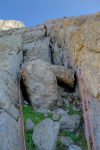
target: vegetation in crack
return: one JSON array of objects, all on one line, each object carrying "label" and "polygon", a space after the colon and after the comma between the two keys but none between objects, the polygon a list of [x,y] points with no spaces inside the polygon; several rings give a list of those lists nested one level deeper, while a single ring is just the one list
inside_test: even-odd
[{"label": "vegetation in crack", "polygon": [[[24,123],[25,123],[27,119],[31,119],[35,124],[36,126],[38,124],[43,120],[47,118],[52,118],[53,114],[49,112],[48,113],[46,116],[45,114],[38,112],[34,112],[31,106],[32,105],[27,104],[29,105],[25,105],[24,103],[23,108]],[[36,150],[35,147],[34,142],[33,144],[32,137],[33,133],[30,131],[26,129],[28,128],[25,128],[25,137],[27,150]]]}]

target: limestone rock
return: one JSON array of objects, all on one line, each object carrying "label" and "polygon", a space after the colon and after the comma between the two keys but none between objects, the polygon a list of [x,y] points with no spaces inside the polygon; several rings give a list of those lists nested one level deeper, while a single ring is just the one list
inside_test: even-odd
[{"label": "limestone rock", "polygon": [[[99,55],[100,47],[99,43],[100,35],[100,30],[99,25],[100,23],[98,18],[100,17],[100,13],[97,14],[88,16],[80,17],[75,17],[62,19],[58,19],[57,22],[57,23],[53,29],[50,36],[52,37],[53,41],[57,41],[56,42],[57,47],[58,50],[56,50],[56,48],[53,48],[53,55],[55,54],[54,60],[55,59],[57,54],[59,62],[61,59],[63,63],[61,64],[68,67],[68,62],[69,64],[71,60],[71,64],[72,68],[77,69],[77,67],[80,67],[82,71],[82,76],[86,86],[86,88],[89,94],[99,99],[100,87],[99,75],[100,65],[99,66],[100,54]],[[62,48],[62,52],[60,52],[60,48],[61,50]],[[54,42],[53,46],[56,43]],[[66,60],[65,62],[64,60],[65,58]],[[62,63],[58,63],[56,64],[60,64]],[[63,52],[64,54],[64,55],[62,54]],[[64,57],[63,59],[61,58]],[[69,62],[68,60],[69,57]],[[92,80],[89,79],[91,78]],[[94,86],[95,84],[95,88]]]},{"label": "limestone rock", "polygon": [[52,111],[49,111],[51,110],[41,107],[35,110],[37,111],[34,112],[39,112],[45,114],[47,114]]},{"label": "limestone rock", "polygon": [[55,122],[56,121],[60,120],[61,116],[59,113],[55,112],[53,112],[53,114],[52,118]]},{"label": "limestone rock", "polygon": [[76,115],[70,115],[66,114],[65,116],[64,114],[60,120],[60,128],[64,130],[71,131],[73,131],[79,127],[80,121],[80,116],[75,114]]},{"label": "limestone rock", "polygon": [[44,38],[35,42],[29,43],[24,44],[23,48],[24,56],[24,63],[26,61],[30,61],[36,59],[43,59],[45,61],[50,63],[51,65],[51,53],[49,45],[50,41],[50,40],[49,36],[48,38]]},{"label": "limestone rock", "polygon": [[53,111],[57,113],[58,113],[62,116],[67,114],[68,113],[64,110],[60,108],[58,108]]},{"label": "limestone rock", "polygon": [[74,72],[70,69],[66,69],[65,67],[57,65],[52,65],[52,68],[58,80],[59,81],[72,87],[74,86],[74,80],[75,82],[74,76]]},{"label": "limestone rock", "polygon": [[54,122],[50,119],[46,119],[39,124],[35,126],[33,136],[32,138],[34,143],[35,143],[36,147],[37,150],[56,150],[57,138],[58,138],[59,128],[60,127],[59,123],[55,122]]},{"label": "limestone rock", "polygon": [[59,141],[64,145],[68,147],[72,144],[73,144],[73,142],[71,138],[69,137],[61,136],[60,138],[59,136]]},{"label": "limestone rock", "polygon": [[71,145],[71,147],[70,145],[68,150],[81,150],[81,148],[75,145]]},{"label": "limestone rock", "polygon": [[[0,26],[2,31],[0,31],[0,109],[5,112],[0,113],[0,149],[4,150],[8,148],[12,150],[20,149],[22,150],[22,144],[21,140],[20,141],[20,147],[17,147],[17,139],[20,139],[21,139],[20,131],[20,115],[18,110],[16,107],[18,104],[18,80],[17,75],[20,70],[20,66],[22,63],[27,67],[23,69],[23,80],[32,103],[36,107],[50,107],[55,104],[59,97],[58,91],[56,77],[64,83],[71,85],[72,81],[68,82],[65,77],[66,71],[70,69],[75,73],[75,86],[77,83],[77,69],[81,67],[82,73],[82,77],[85,83],[86,90],[89,98],[91,116],[93,124],[95,139],[97,150],[100,150],[100,115],[100,51],[100,13],[95,13],[97,14],[92,15],[76,17],[57,19],[47,21],[45,24],[37,26],[36,28],[24,28],[8,30],[4,31],[6,29],[14,27],[14,28],[23,27],[24,25],[18,22],[14,21],[2,21]],[[79,123],[79,117],[67,115],[63,120],[63,126],[65,130],[66,128],[64,124],[66,124],[68,130],[73,130],[78,127]],[[63,66],[64,69],[60,69],[55,74],[50,64]],[[68,95],[63,93],[60,97],[66,98],[71,97],[72,92]],[[38,58],[44,59],[38,63],[36,63]],[[70,75],[69,79],[72,79],[73,73]],[[74,99],[68,100],[69,104]],[[12,129],[18,127],[18,130]],[[36,67],[32,67],[34,63]],[[43,60],[48,61],[43,63]],[[76,121],[78,124],[74,125]],[[59,76],[56,75],[60,72]],[[1,143],[5,142],[4,145]],[[51,64],[46,63],[49,62]]]},{"label": "limestone rock", "polygon": [[33,107],[47,107],[54,106],[57,101],[58,99],[59,101],[59,96],[57,87],[57,83],[55,75],[52,70],[51,65],[50,67],[49,63],[42,61],[44,60],[38,59],[36,60],[34,60],[26,65],[23,69],[21,74],[22,74],[23,81],[26,87]]},{"label": "limestone rock", "polygon": [[23,44],[27,43],[31,43],[39,40],[45,37],[46,33],[46,31],[44,27],[44,25],[41,25],[37,27],[33,29],[33,28],[29,30],[25,30],[25,32],[23,34]]},{"label": "limestone rock", "polygon": [[0,110],[0,149],[3,150],[8,150],[6,149],[15,150],[23,150],[23,146],[21,142],[22,141],[20,136],[22,136],[18,133],[20,133],[19,130],[20,132],[20,127],[15,119],[12,118],[9,114],[2,110]]},{"label": "limestone rock", "polygon": [[0,37],[0,149],[5,150],[9,149],[12,150],[23,150],[22,137],[21,133],[20,120],[19,122],[20,114],[18,108],[15,107],[18,105],[18,74],[22,60],[22,52],[21,52],[18,47],[20,47],[21,50],[21,36],[19,35],[12,36],[8,35],[10,36]]},{"label": "limestone rock", "polygon": [[25,123],[25,126],[27,130],[32,131],[33,131],[35,125],[32,121],[31,119],[27,119]]},{"label": "limestone rock", "polygon": [[13,20],[0,20],[0,30],[8,30],[14,28],[21,28],[26,26],[22,23],[24,22]]}]

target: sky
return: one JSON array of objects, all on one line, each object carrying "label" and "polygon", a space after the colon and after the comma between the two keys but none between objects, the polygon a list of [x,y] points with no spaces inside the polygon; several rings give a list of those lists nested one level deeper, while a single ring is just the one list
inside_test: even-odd
[{"label": "sky", "polygon": [[88,14],[94,13],[100,11],[100,0],[0,0],[0,19],[5,20],[9,20],[7,19],[14,20],[20,20],[24,22],[25,26],[34,26],[42,23],[49,19],[56,18],[66,17],[71,16],[76,16]]}]

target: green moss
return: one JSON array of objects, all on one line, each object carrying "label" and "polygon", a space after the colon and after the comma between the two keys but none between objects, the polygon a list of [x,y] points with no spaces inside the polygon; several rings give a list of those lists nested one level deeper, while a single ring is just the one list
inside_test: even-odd
[{"label": "green moss", "polygon": [[81,116],[82,116],[82,112],[80,111],[75,110],[73,105],[69,105],[71,106],[66,106],[66,110],[68,110],[68,114],[71,115],[77,114]]},{"label": "green moss", "polygon": [[[38,112],[34,112],[31,106],[29,105],[23,105],[23,110],[24,122],[27,121],[25,120],[30,118],[35,124],[41,123],[40,122],[46,118],[52,118],[53,114],[54,113],[49,112],[46,117],[45,114]],[[66,136],[71,138],[75,144],[79,145],[82,149],[82,150],[86,150],[87,148],[86,139],[85,141],[84,133],[84,129],[81,128],[78,130],[79,134],[74,133],[76,132],[61,131],[60,134],[61,135]],[[35,150],[35,146],[32,140],[32,134],[34,133],[32,133],[26,129],[25,130],[25,134],[26,144],[27,150]],[[71,107],[66,107],[66,109],[70,111],[69,112],[70,115],[77,114],[81,115],[81,112],[79,112],[73,109],[73,106],[69,106]],[[65,148],[65,147],[62,143],[58,141],[57,144],[57,150],[64,150]]]},{"label": "green moss", "polygon": [[57,150],[66,150],[66,146],[64,145],[58,140],[57,143]]},{"label": "green moss", "polygon": [[52,118],[53,117],[53,113],[49,112],[48,111],[47,118]]},{"label": "green moss", "polygon": [[[23,111],[24,123],[27,119],[31,119],[35,124],[41,123],[40,122],[46,118],[52,118],[53,115],[50,111],[47,115],[46,117],[45,114],[38,112],[34,112],[31,106],[29,105],[23,105]],[[26,129],[25,130],[25,137],[27,150],[35,150],[35,145],[33,143],[32,138],[32,134],[34,134]]]},{"label": "green moss", "polygon": [[36,124],[40,123],[44,118],[45,120],[45,115],[39,112],[33,112],[32,107],[30,106],[24,105],[23,108],[24,122],[26,119],[30,119]]},{"label": "green moss", "polygon": [[74,132],[64,131],[59,132],[61,133],[59,134],[63,136],[69,137],[73,140],[74,144],[78,145],[83,149],[81,150],[86,150],[87,149],[87,145],[84,134],[84,129],[80,128],[78,132],[80,133],[78,134]]},{"label": "green moss", "polygon": [[[45,120],[45,115],[39,112],[33,112],[32,107],[29,105],[23,105],[23,113],[24,121],[25,123],[26,119],[30,119],[36,124],[40,123],[44,118]],[[32,137],[33,133],[29,131],[25,128],[25,137],[27,150],[35,150],[35,146],[32,140]]]},{"label": "green moss", "polygon": [[27,150],[35,150],[35,145],[33,143],[32,139],[32,135],[33,133],[25,129],[25,137]]}]

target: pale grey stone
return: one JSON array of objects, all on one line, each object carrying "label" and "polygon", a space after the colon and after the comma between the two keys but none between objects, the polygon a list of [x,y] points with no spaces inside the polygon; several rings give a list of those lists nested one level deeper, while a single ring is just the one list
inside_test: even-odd
[{"label": "pale grey stone", "polygon": [[70,145],[68,150],[83,150],[78,146],[74,145]]},{"label": "pale grey stone", "polygon": [[73,142],[71,138],[69,137],[61,136],[60,138],[59,136],[59,141],[64,145],[68,147],[72,144],[73,144]]},{"label": "pale grey stone", "polygon": [[65,115],[68,113],[66,111],[60,108],[58,108],[53,111],[54,112],[58,113],[62,116],[63,115]]},{"label": "pale grey stone", "polygon": [[52,118],[55,122],[56,121],[60,120],[61,116],[59,113],[55,112],[53,112],[53,114]]},{"label": "pale grey stone", "polygon": [[32,138],[34,143],[35,143],[36,147],[37,150],[56,150],[57,138],[58,138],[59,128],[60,126],[58,122],[55,122],[50,119],[46,119],[44,120],[39,124],[35,126],[33,136]]},{"label": "pale grey stone", "polygon": [[28,63],[27,64],[22,70],[21,74],[22,74],[23,81],[25,85],[33,107],[43,107],[47,108],[54,107],[54,106],[59,99],[59,95],[57,86],[57,82],[55,74],[54,74],[50,65],[50,64],[40,59],[36,59],[38,60],[33,60],[32,62]]},{"label": "pale grey stone", "polygon": [[35,110],[37,111],[34,112],[39,112],[45,114],[46,114],[52,111],[50,111],[50,110],[46,108],[41,107]]},{"label": "pale grey stone", "polygon": [[27,119],[25,122],[25,126],[27,130],[32,131],[33,131],[35,125],[31,119]]},{"label": "pale grey stone", "polygon": [[64,130],[71,131],[73,131],[79,127],[80,123],[80,116],[76,114],[72,115],[70,115],[66,114],[65,116],[64,114],[60,120],[60,128]]}]

